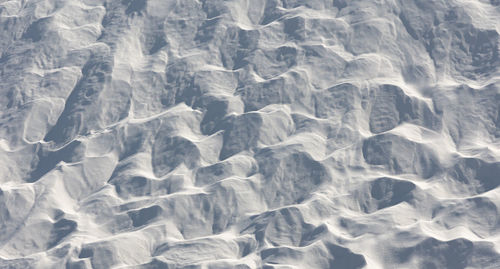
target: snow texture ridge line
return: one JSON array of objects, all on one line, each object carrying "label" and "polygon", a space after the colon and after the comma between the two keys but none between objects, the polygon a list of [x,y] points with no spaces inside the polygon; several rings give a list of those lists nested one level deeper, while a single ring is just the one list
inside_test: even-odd
[{"label": "snow texture ridge line", "polygon": [[489,0],[103,0],[0,0],[0,268],[356,268],[500,268],[500,0]]}]

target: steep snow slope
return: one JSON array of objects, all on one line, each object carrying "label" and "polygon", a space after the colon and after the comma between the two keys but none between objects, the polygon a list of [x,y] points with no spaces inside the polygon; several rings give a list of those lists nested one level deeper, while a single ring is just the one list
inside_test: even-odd
[{"label": "steep snow slope", "polygon": [[483,268],[500,268],[500,0],[56,0],[0,0],[0,237],[0,268]]}]

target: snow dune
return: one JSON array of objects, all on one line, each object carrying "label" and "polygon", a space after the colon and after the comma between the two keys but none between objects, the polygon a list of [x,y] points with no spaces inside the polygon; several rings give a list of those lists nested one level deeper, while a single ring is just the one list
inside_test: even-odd
[{"label": "snow dune", "polygon": [[23,0],[0,1],[0,264],[0,268],[451,268],[500,268],[500,0],[376,0],[121,0]]}]

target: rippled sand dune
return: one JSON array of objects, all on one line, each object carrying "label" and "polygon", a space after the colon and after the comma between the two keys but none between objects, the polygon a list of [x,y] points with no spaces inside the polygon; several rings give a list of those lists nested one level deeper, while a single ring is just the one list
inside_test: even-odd
[{"label": "rippled sand dune", "polygon": [[500,1],[494,0],[14,0],[0,0],[0,268],[418,268],[500,268]]}]

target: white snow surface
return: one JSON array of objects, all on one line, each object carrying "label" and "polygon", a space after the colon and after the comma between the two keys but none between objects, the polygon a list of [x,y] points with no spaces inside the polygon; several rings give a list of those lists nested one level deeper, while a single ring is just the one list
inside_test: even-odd
[{"label": "white snow surface", "polygon": [[0,268],[452,268],[500,268],[500,0],[4,0],[0,0]]}]

